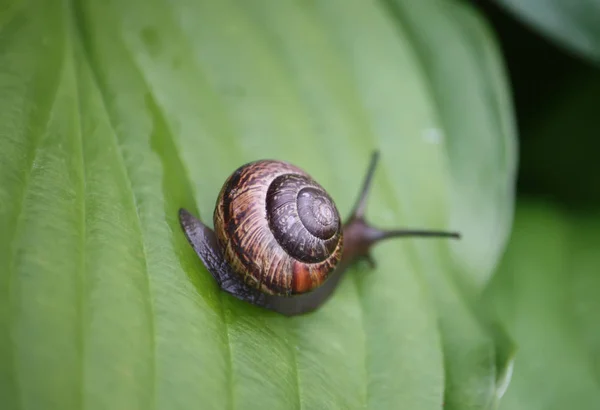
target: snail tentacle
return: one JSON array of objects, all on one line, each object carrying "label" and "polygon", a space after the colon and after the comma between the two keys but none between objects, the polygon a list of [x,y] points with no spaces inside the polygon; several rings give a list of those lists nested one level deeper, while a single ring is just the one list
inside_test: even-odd
[{"label": "snail tentacle", "polygon": [[358,198],[351,214],[344,226],[344,251],[342,255],[342,262],[349,264],[358,259],[365,259],[369,264],[371,268],[376,268],[376,262],[370,253],[370,249],[379,242],[384,240],[393,238],[414,236],[425,237],[444,237],[456,239],[460,238],[459,232],[453,232],[429,230],[405,229],[380,229],[368,223],[365,218],[368,197],[373,178],[374,172],[379,159],[379,152],[375,151],[372,155],[370,163]]}]

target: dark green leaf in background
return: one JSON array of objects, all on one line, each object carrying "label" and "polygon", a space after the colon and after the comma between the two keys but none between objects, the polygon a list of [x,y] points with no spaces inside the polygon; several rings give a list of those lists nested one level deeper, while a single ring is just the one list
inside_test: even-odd
[{"label": "dark green leaf in background", "polygon": [[[498,1],[512,11],[511,16],[486,6],[502,40],[515,96],[520,129],[519,205],[513,233],[505,259],[481,299],[491,302],[492,313],[501,316],[505,326],[518,345],[511,385],[501,403],[500,410],[575,409],[588,410],[600,408],[599,355],[598,297],[600,293],[598,200],[600,196],[597,123],[600,80],[596,63],[600,60],[600,3],[596,1]],[[542,37],[513,21],[513,16],[547,36]],[[532,197],[543,199],[543,203],[531,202]]]},{"label": "dark green leaf in background", "polygon": [[600,219],[597,214],[574,216],[546,205],[523,202],[518,211],[513,234],[505,259],[485,295],[520,345],[514,367],[514,377],[499,409],[555,410],[570,408],[581,410],[592,410],[600,407],[600,328],[598,324],[600,278],[599,274],[600,259],[599,248]]},{"label": "dark green leaf in background", "polygon": [[[470,409],[490,408],[498,397],[511,354],[511,344],[490,330],[491,319],[479,312],[476,302],[501,253],[511,224],[515,159],[514,132],[505,79],[493,39],[480,18],[460,2],[357,1],[116,1],[63,3],[60,8],[43,2],[23,2],[0,9],[0,370],[0,396],[8,409],[22,409],[353,408]],[[267,157],[284,159],[303,167],[328,189],[345,216],[350,210],[371,151],[377,147],[383,154],[369,206],[369,218],[378,225],[461,229],[465,239],[454,244],[439,240],[405,240],[381,244],[376,250],[377,269],[354,268],[332,300],[314,314],[291,319],[262,311],[221,293],[187,243],[176,220],[178,207],[187,207],[209,223],[219,188],[229,173],[244,162]]]},{"label": "dark green leaf in background", "polygon": [[596,63],[600,63],[600,0],[496,0],[524,22],[532,26],[551,39],[566,48]]}]

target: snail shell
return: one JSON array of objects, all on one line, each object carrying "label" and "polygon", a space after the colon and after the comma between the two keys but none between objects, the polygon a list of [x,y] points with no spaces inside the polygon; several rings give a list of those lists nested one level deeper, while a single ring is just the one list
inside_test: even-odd
[{"label": "snail shell", "polygon": [[233,272],[241,276],[247,285],[268,294],[277,295],[292,295],[306,293],[320,286],[334,269],[342,257],[343,235],[341,218],[333,200],[322,187],[300,168],[282,161],[262,160],[241,166],[228,178],[220,192],[214,214],[214,228],[220,250]]}]

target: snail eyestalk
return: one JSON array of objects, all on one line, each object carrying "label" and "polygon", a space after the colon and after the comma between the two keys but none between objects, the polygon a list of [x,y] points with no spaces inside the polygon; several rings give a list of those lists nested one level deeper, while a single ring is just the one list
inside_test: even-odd
[{"label": "snail eyestalk", "polygon": [[374,172],[379,159],[379,152],[377,150],[373,152],[367,173],[365,178],[358,198],[354,207],[354,209],[348,222],[350,222],[354,219],[360,219],[364,218],[365,211]]},{"label": "snail eyestalk", "polygon": [[379,151],[374,151],[358,198],[350,217],[344,227],[344,251],[342,257],[342,262],[348,264],[359,258],[365,258],[373,268],[375,263],[369,252],[372,247],[377,243],[387,239],[403,237],[430,237],[460,239],[461,235],[457,232],[416,229],[380,229],[369,224],[365,218],[366,207],[369,193],[372,182],[375,169],[379,159]]}]

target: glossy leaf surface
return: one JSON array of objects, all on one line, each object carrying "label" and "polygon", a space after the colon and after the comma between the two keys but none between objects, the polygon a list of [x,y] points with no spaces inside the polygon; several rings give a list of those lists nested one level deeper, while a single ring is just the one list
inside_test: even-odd
[{"label": "glossy leaf surface", "polygon": [[[0,17],[0,364],[0,396],[9,409],[32,409],[349,408],[466,409],[486,409],[494,403],[510,356],[501,354],[511,347],[488,329],[488,318],[479,316],[474,301],[491,274],[511,224],[515,154],[511,112],[495,43],[480,18],[459,2],[351,2],[138,0],[98,2],[85,0],[56,6],[41,1],[15,2],[3,8]],[[403,240],[382,244],[375,250],[376,270],[359,264],[342,283],[334,298],[316,313],[291,319],[268,313],[222,294],[185,240],[177,220],[177,210],[183,206],[209,222],[220,186],[238,165],[260,158],[281,158],[304,168],[330,192],[344,216],[350,211],[372,150],[378,148],[383,152],[369,204],[368,217],[378,225],[458,229],[465,239],[455,245],[441,240]]]}]

